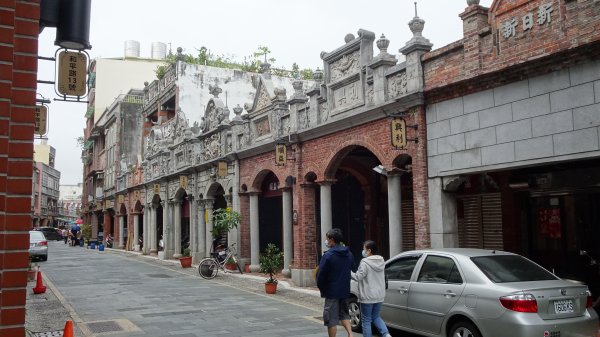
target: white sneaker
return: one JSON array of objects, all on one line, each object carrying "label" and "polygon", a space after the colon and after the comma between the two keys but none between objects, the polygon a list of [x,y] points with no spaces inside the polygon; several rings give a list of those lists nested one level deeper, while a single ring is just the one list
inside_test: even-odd
[{"label": "white sneaker", "polygon": [[392,337],[388,332],[387,334],[382,337]]}]

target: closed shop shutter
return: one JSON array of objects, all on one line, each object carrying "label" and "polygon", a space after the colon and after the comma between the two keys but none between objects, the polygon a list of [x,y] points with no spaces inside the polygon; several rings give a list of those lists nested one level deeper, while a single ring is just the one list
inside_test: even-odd
[{"label": "closed shop shutter", "polygon": [[459,197],[457,205],[459,208],[458,229],[459,239],[459,247],[468,248],[499,249],[503,249],[502,218],[501,197],[499,193],[491,193],[480,195]]},{"label": "closed shop shutter", "polygon": [[415,239],[414,216],[414,205],[413,200],[403,200],[401,204],[402,224],[402,251],[415,250]]}]

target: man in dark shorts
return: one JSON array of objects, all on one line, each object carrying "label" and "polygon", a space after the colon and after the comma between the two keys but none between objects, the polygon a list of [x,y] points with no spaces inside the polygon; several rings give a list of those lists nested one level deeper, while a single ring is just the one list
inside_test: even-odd
[{"label": "man in dark shorts", "polygon": [[350,294],[350,289],[351,269],[353,265],[353,256],[348,247],[341,245],[342,237],[341,229],[335,228],[326,233],[326,245],[329,249],[323,255],[320,262],[317,277],[317,285],[320,291],[321,295],[325,300],[323,316],[324,324],[328,329],[328,333],[329,337],[336,336],[338,323],[341,322],[347,332],[349,337],[353,336],[349,320],[348,301]]}]

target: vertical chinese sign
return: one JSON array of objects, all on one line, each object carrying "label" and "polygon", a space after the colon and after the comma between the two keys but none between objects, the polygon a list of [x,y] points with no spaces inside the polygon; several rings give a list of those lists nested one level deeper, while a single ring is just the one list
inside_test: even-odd
[{"label": "vertical chinese sign", "polygon": [[35,119],[34,134],[39,135],[40,137],[44,136],[47,132],[47,114],[48,110],[46,106],[42,105],[37,105],[35,111]]},{"label": "vertical chinese sign", "polygon": [[64,96],[73,96],[80,97],[85,96],[87,89],[86,76],[87,78],[87,55],[79,52],[61,51],[58,58],[59,63],[58,66],[58,71],[57,92]]}]

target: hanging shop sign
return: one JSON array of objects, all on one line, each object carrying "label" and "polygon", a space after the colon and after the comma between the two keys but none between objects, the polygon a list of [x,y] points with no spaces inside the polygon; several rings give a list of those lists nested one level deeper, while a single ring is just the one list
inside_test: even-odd
[{"label": "hanging shop sign", "polygon": [[284,144],[278,144],[276,145],[275,154],[275,161],[276,165],[280,166],[285,165],[287,160],[286,145]]},{"label": "hanging shop sign", "polygon": [[223,178],[227,177],[228,171],[228,167],[227,162],[223,161],[219,161],[218,164],[218,168],[217,173],[219,178]]},{"label": "hanging shop sign", "polygon": [[35,109],[35,119],[34,134],[36,134],[40,136],[44,136],[47,132],[47,118],[48,108],[44,105],[38,105]]},{"label": "hanging shop sign", "polygon": [[179,177],[179,184],[181,188],[186,189],[187,189],[188,185],[188,177],[184,175]]},{"label": "hanging shop sign", "polygon": [[394,147],[398,149],[402,149],[406,148],[407,144],[406,131],[406,123],[404,119],[400,118],[393,118],[391,122],[391,142]]},{"label": "hanging shop sign", "polygon": [[58,59],[58,78],[56,90],[60,94],[64,96],[73,96],[80,97],[86,95],[87,87],[86,79],[87,75],[87,67],[88,61],[87,54],[80,52],[64,51],[59,52]]},{"label": "hanging shop sign", "polygon": [[118,204],[120,204],[124,203],[124,195],[118,195]]},{"label": "hanging shop sign", "polygon": [[153,186],[153,190],[154,194],[160,194],[160,184],[154,184]]}]

